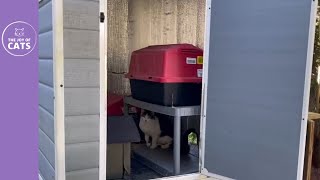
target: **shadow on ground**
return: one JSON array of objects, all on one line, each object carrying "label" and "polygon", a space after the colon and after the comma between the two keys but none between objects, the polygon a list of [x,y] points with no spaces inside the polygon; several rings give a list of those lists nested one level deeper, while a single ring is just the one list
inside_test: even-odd
[{"label": "shadow on ground", "polygon": [[136,160],[133,157],[131,160],[131,175],[129,176],[126,175],[124,178],[124,180],[146,180],[150,179],[161,178],[162,176],[149,168],[140,163]]}]

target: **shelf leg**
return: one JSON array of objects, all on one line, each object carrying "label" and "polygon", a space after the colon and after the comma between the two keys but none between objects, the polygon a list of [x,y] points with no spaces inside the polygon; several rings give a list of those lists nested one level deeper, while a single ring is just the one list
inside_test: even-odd
[{"label": "shelf leg", "polygon": [[181,117],[179,116],[175,116],[174,119],[174,173],[175,175],[179,175],[180,173],[180,151],[181,129]]}]

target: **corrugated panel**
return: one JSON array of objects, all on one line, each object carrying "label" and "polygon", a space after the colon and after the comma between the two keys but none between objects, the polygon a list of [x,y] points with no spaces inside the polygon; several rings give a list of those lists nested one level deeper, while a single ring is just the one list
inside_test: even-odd
[{"label": "corrugated panel", "polygon": [[108,39],[107,43],[108,43],[107,47],[108,71],[117,73],[122,72],[126,72],[127,70],[128,59],[129,55],[128,48],[128,0],[108,0],[107,3],[108,31]]},{"label": "corrugated panel", "polygon": [[51,87],[53,87],[53,60],[51,59],[40,59],[39,62],[39,82],[41,82],[43,84],[47,85]]},{"label": "corrugated panel", "polygon": [[181,42],[188,43],[196,45],[197,37],[197,25],[198,5],[197,1],[191,0],[178,0],[177,19],[177,42]]},{"label": "corrugated panel", "polygon": [[41,174],[40,173],[38,174],[39,180],[44,180]]},{"label": "corrugated panel", "polygon": [[99,130],[98,132],[99,126],[99,121],[100,123],[99,115],[90,115],[86,116],[69,116],[65,117],[65,138],[66,144],[72,143],[71,144],[75,143],[88,142],[99,141]]},{"label": "corrugated panel", "polygon": [[48,112],[48,111],[41,107],[39,107],[39,127],[54,143],[54,119],[53,115]]},{"label": "corrugated panel", "polygon": [[[162,28],[161,26],[162,32],[162,44],[169,44],[176,43],[177,41],[177,13],[178,15],[177,6],[177,0],[163,0],[162,5],[162,16],[163,17],[159,20],[162,21]],[[134,47],[137,48],[143,48],[141,47]],[[154,7],[157,8],[161,8],[161,7]],[[152,8],[151,11],[153,10]],[[135,50],[137,49],[132,49]]]},{"label": "corrugated panel", "polygon": [[204,0],[200,0],[198,1],[198,5],[197,22],[197,42],[196,44],[198,47],[203,49],[204,47],[204,41],[205,25],[205,13],[206,1]]},{"label": "corrugated panel", "polygon": [[116,93],[118,94],[129,95],[130,90],[130,86],[129,81],[128,79],[124,77],[124,74],[120,74],[108,73],[108,78],[107,82],[108,92]]},{"label": "corrugated panel", "polygon": [[64,77],[65,77],[65,86],[66,88],[73,87],[71,88],[80,87],[99,87],[99,60],[93,59],[65,59],[65,64],[64,68],[65,73]]},{"label": "corrugated panel", "polygon": [[162,44],[163,40],[163,35],[162,31],[163,31],[162,25],[163,27],[162,16],[162,6],[163,0],[154,0],[150,5],[150,9],[152,9],[149,14],[151,20],[150,21],[150,30],[151,34],[150,39],[152,43],[150,44]]},{"label": "corrugated panel", "polygon": [[99,168],[99,142],[91,142],[89,143],[70,144],[66,144],[66,172],[95,168]]},{"label": "corrugated panel", "polygon": [[70,116],[77,115],[75,116],[84,115],[98,115],[100,112],[100,106],[99,101],[100,103],[99,94],[99,88],[65,88],[65,114],[66,116]]},{"label": "corrugated panel", "polygon": [[42,59],[52,59],[53,57],[53,35],[52,31],[48,31],[50,32],[43,33],[39,35],[39,58]]},{"label": "corrugated panel", "polygon": [[55,166],[55,147],[54,143],[50,139],[40,128],[39,131],[39,148],[40,150],[49,162],[52,167],[54,168]]},{"label": "corrugated panel", "polygon": [[40,83],[39,84],[39,105],[43,108],[45,109],[52,114],[54,114],[54,92],[52,88],[48,86],[44,85]]},{"label": "corrugated panel", "polygon": [[55,172],[53,168],[50,164],[49,162],[41,152],[39,149],[39,157],[38,155],[39,159],[39,170],[42,176],[45,180],[55,180]]},{"label": "corrugated panel", "polygon": [[129,46],[128,45],[129,50],[129,54],[130,53],[138,47],[144,47],[149,45],[150,43],[150,36],[151,38],[150,27],[151,22],[150,19],[150,4],[149,0],[137,0],[139,1],[131,0],[133,1],[129,1],[129,8],[128,12],[129,20],[129,42],[128,40]]},{"label": "corrugated panel", "polygon": [[46,4],[40,9],[39,10],[39,33],[48,32],[46,31],[52,30],[52,2],[50,2]]},{"label": "corrugated panel", "polygon": [[48,3],[52,1],[50,0],[42,0],[39,4],[39,9],[40,9]]},{"label": "corrugated panel", "polygon": [[89,169],[76,171],[68,172],[66,174],[66,180],[99,180],[99,169],[97,168],[92,168],[94,169]]},{"label": "corrugated panel", "polygon": [[128,12],[129,20],[129,52],[145,47],[149,45],[159,44],[182,43],[189,43],[197,45],[198,32],[204,32],[204,22],[205,4],[205,0],[157,0],[153,1],[143,0],[129,0],[129,14]]},{"label": "corrugated panel", "polygon": [[39,135],[39,156],[38,154],[39,162],[39,172],[44,180],[55,180],[55,173],[54,169],[55,163],[55,156],[54,133],[54,102],[53,95],[54,97],[53,88],[53,55],[52,12],[52,2],[49,0],[43,0],[39,5],[39,65],[38,69],[39,73]]}]

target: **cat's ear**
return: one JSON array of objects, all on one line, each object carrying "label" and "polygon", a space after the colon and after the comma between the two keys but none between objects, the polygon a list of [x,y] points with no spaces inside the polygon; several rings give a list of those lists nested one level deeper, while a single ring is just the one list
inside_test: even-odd
[{"label": "cat's ear", "polygon": [[150,116],[153,120],[155,117],[155,113],[152,111],[150,111]]},{"label": "cat's ear", "polygon": [[19,29],[15,28],[15,32],[16,31]]},{"label": "cat's ear", "polygon": [[139,112],[138,111],[136,107],[132,107],[130,108],[131,112],[135,113]]},{"label": "cat's ear", "polygon": [[141,109],[140,113],[141,117],[144,113],[146,111],[143,109]]}]

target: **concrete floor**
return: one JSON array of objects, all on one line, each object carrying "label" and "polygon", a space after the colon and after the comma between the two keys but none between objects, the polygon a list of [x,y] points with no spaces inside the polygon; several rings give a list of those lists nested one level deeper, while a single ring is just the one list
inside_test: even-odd
[{"label": "concrete floor", "polygon": [[[133,144],[132,147],[133,157],[139,161],[141,163],[155,171],[163,176],[172,176],[173,174],[173,153],[172,149],[168,149],[164,150],[159,148],[153,150],[149,148],[144,144]],[[199,162],[196,151],[192,153],[194,154],[192,154],[181,156],[181,174],[188,174],[198,172],[199,166]]]},{"label": "concrete floor", "polygon": [[158,178],[162,178],[164,176],[162,176],[148,167],[142,164],[138,161],[136,159],[132,158],[131,163],[131,175],[129,176],[125,176],[124,179],[127,180],[146,180]]},{"label": "concrete floor", "polygon": [[[145,144],[132,144],[133,156],[131,160],[131,175],[126,175],[123,180],[146,180],[167,177],[173,175],[172,170],[173,166],[173,154],[172,150],[164,150],[160,149],[152,150],[146,147]],[[181,166],[182,174],[197,172],[198,170],[198,152],[197,147],[191,147],[190,155],[181,157]]]}]

